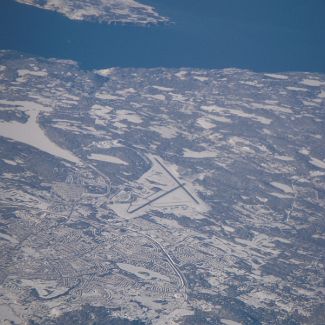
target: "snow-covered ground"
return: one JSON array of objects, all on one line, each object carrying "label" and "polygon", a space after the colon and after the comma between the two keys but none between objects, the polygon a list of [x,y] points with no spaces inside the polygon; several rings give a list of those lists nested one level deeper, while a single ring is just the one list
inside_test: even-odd
[{"label": "snow-covered ground", "polygon": [[168,21],[168,19],[159,15],[152,6],[141,4],[142,3],[134,0],[84,0],[80,1],[70,0],[47,0],[43,1],[33,0],[15,0],[21,3],[35,6],[41,8],[58,12],[73,20],[87,20],[98,21],[108,23],[124,23],[141,24],[141,25],[162,23]]}]

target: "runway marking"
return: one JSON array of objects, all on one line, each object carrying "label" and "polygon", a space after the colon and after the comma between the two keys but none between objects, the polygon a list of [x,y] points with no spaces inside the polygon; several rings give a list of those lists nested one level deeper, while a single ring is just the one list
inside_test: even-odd
[{"label": "runway marking", "polygon": [[157,158],[154,158],[159,165],[164,169],[166,173],[171,176],[176,183],[187,193],[196,204],[200,204],[199,203],[191,193],[187,190],[185,186],[181,184],[179,180],[162,164]]},{"label": "runway marking", "polygon": [[131,214],[136,212],[156,201],[165,196],[175,191],[180,188],[184,190],[187,195],[197,204],[199,204],[198,200],[189,192],[185,186],[185,183],[181,183],[162,163],[156,158],[154,158],[155,160],[161,167],[177,184],[177,186],[169,190],[150,200],[138,207],[130,211],[126,211]]},{"label": "runway marking", "polygon": [[181,184],[176,187],[175,187],[168,191],[149,201],[139,207],[136,208],[131,211],[127,211],[130,213],[133,213],[141,209],[157,200],[167,195],[180,188],[184,186],[184,184]]}]

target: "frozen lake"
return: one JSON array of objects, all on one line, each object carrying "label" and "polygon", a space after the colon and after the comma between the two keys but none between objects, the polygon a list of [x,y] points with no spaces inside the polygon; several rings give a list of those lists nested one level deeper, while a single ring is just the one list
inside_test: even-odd
[{"label": "frozen lake", "polygon": [[49,109],[33,102],[23,101],[19,101],[11,102],[3,100],[0,100],[0,105],[8,105],[7,109],[14,108],[16,104],[21,109],[27,113],[29,117],[27,123],[21,123],[14,121],[7,122],[5,121],[0,122],[0,136],[1,136],[20,142],[30,145],[38,149],[46,152],[74,163],[79,163],[80,161],[77,157],[67,150],[60,147],[49,139],[42,129],[40,127],[37,119],[40,112],[49,111]]}]

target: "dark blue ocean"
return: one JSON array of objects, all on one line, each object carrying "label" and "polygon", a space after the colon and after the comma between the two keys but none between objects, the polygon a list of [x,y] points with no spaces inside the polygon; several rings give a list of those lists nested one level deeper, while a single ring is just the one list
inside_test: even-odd
[{"label": "dark blue ocean", "polygon": [[10,0],[0,0],[0,48],[16,50],[38,56],[71,59],[78,61],[84,69],[111,67],[185,67],[218,68],[232,67],[247,68],[256,71],[298,71],[325,72],[325,0],[162,0],[140,1],[154,6],[161,15],[170,17],[174,24],[149,27],[122,26],[72,21],[57,13],[18,4]]}]

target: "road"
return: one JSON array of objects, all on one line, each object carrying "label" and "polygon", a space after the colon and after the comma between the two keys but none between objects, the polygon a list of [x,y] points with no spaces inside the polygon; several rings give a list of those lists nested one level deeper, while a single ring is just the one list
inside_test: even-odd
[{"label": "road", "polygon": [[161,244],[157,241],[148,235],[132,229],[128,228],[128,230],[136,233],[147,238],[152,242],[163,252],[167,259],[170,265],[180,280],[181,285],[180,288],[180,289],[184,289],[185,300],[187,300],[187,283],[185,278],[181,271],[179,269],[175,262],[174,262],[172,258]]}]

